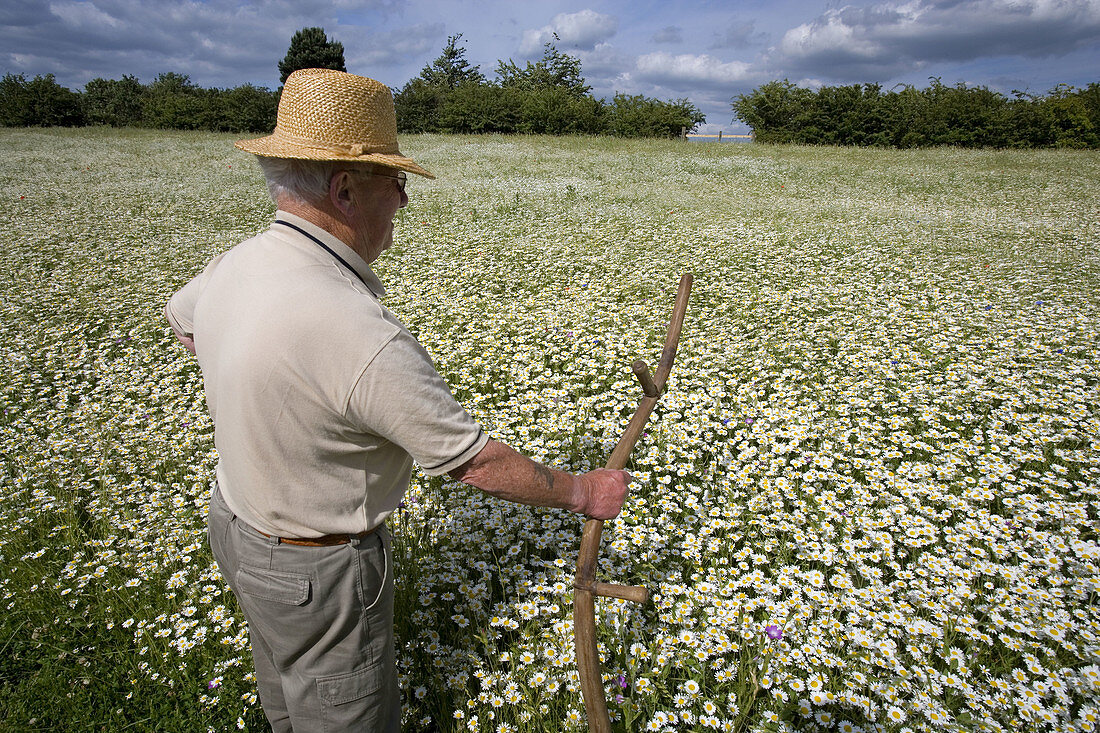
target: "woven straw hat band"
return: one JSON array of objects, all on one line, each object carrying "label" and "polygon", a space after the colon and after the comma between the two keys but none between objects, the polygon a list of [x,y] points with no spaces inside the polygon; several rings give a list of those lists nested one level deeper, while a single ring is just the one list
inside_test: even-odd
[{"label": "woven straw hat band", "polygon": [[295,72],[288,77],[280,98],[275,131],[266,138],[237,141],[236,147],[261,156],[374,163],[434,178],[432,174],[399,152],[397,141],[396,120],[393,99],[390,89],[376,80],[327,69],[303,69]]}]

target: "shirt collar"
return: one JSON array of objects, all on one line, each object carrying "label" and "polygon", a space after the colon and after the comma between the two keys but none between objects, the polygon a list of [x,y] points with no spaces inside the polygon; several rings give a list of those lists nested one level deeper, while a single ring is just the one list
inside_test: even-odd
[{"label": "shirt collar", "polygon": [[[342,259],[346,265],[350,266],[376,297],[380,299],[385,296],[385,289],[382,283],[367,262],[349,246],[326,230],[298,216],[282,210],[277,210],[275,218],[289,223],[321,241]],[[279,227],[285,233],[293,233],[285,227]],[[318,252],[328,256],[321,247],[317,247]],[[316,247],[311,241],[310,245]]]}]

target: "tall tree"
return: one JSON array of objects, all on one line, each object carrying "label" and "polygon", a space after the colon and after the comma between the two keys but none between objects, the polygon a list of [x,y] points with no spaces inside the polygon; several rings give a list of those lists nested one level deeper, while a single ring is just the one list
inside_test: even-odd
[{"label": "tall tree", "polygon": [[579,59],[558,50],[553,42],[546,42],[543,57],[538,63],[527,62],[526,66],[521,68],[509,58],[509,62],[499,61],[496,71],[501,86],[507,88],[511,87],[529,90],[552,87],[564,90],[572,97],[578,99],[585,97],[592,88],[586,84],[581,72],[581,63]]},{"label": "tall tree", "polygon": [[287,54],[278,65],[281,77],[281,83],[285,83],[289,75],[295,71],[306,68],[323,68],[341,71],[346,71],[343,46],[340,42],[328,39],[323,28],[317,27],[309,27],[297,31],[292,38]]},{"label": "tall tree", "polygon": [[421,71],[420,78],[430,85],[445,87],[452,90],[464,83],[470,82],[480,84],[485,82],[485,77],[480,71],[480,66],[471,66],[465,57],[466,48],[457,46],[458,41],[462,39],[462,33],[449,38],[439,57]]}]

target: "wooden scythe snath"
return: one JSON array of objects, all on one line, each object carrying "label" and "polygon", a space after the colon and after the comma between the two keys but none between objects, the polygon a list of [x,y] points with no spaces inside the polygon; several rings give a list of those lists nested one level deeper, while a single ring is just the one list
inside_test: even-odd
[{"label": "wooden scythe snath", "polygon": [[[589,728],[592,733],[609,733],[610,720],[605,697],[596,636],[594,596],[618,598],[644,604],[649,598],[648,589],[638,586],[626,586],[594,581],[603,525],[603,520],[588,519],[584,525],[574,585],[574,628],[576,659]],[[636,360],[631,367],[642,387],[644,395],[606,464],[607,469],[623,469],[664,388],[676,355],[692,282],[692,273],[686,273],[681,278],[664,346],[654,377],[643,360]]]}]

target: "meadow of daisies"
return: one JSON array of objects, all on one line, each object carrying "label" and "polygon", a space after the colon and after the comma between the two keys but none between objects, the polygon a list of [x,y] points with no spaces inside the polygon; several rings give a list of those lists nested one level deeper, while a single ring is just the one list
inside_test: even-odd
[{"label": "meadow of daisies", "polygon": [[[410,206],[397,216],[397,245],[376,264],[392,307],[418,336],[459,399],[491,434],[554,466],[580,471],[602,465],[641,394],[628,365],[657,357],[680,273],[693,271],[695,282],[678,359],[663,400],[633,456],[634,492],[621,516],[605,526],[600,579],[649,587],[650,605],[603,599],[596,604],[607,696],[617,731],[1094,731],[1100,722],[1100,156],[1094,152],[887,151],[583,139],[424,136],[404,139],[403,149],[440,177],[409,181]],[[206,506],[216,457],[197,364],[173,339],[161,313],[165,300],[213,256],[265,227],[274,212],[254,162],[222,135],[141,131],[0,129],[0,295],[0,706],[7,730],[263,730],[243,621],[204,542]],[[582,520],[573,514],[497,502],[454,482],[418,476],[394,518],[399,663],[408,731],[549,731],[586,729],[573,655],[571,588]]]}]

